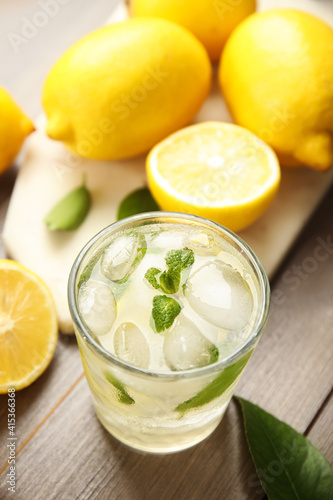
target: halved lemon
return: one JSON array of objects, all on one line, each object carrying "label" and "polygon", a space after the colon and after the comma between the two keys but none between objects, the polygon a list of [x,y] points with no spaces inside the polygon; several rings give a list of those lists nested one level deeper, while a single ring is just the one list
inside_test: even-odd
[{"label": "halved lemon", "polygon": [[13,261],[7,260],[0,260],[0,393],[5,393],[9,388],[20,389],[28,386],[39,377],[49,364],[55,351],[58,333],[57,315],[53,299],[49,290],[42,280],[29,270]]},{"label": "halved lemon", "polygon": [[149,188],[156,201],[163,210],[190,213],[213,220],[235,231],[241,230],[253,223],[267,208],[276,194],[280,181],[280,168],[278,160],[272,149],[254,134],[243,128],[232,124],[219,122],[205,122],[181,129],[156,145],[148,156],[146,164]]}]

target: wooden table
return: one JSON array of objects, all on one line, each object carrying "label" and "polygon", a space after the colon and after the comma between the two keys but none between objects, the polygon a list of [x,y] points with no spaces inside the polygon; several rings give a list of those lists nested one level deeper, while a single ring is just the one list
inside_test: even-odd
[{"label": "wooden table", "polygon": [[[264,499],[264,494],[258,483],[245,439],[239,405],[232,401],[220,426],[207,440],[193,448],[175,455],[157,456],[139,454],[128,449],[111,437],[99,423],[94,414],[75,339],[60,335],[54,360],[45,373],[29,388],[16,393],[17,459],[16,493],[7,491],[7,396],[0,397],[0,497],[30,500],[70,499],[155,500],[218,500]],[[304,434],[333,462],[332,426],[333,406],[332,387],[333,277],[333,240],[333,190],[331,190],[297,241],[272,282],[274,303],[265,332],[237,389],[238,394],[260,405]],[[59,7],[58,11],[35,36],[15,52],[8,39],[8,32],[20,32],[23,17],[30,19],[40,7],[34,0],[13,0],[0,6],[0,30],[8,45],[2,44],[0,55],[1,81],[30,115],[35,117],[40,109],[39,98],[42,81],[47,70],[68,45],[104,22],[112,7],[108,1],[73,0]],[[0,176],[0,228],[2,228],[10,194],[15,180],[16,166]],[[0,240],[0,258],[6,254]],[[316,252],[318,245],[322,245],[321,253]]]}]

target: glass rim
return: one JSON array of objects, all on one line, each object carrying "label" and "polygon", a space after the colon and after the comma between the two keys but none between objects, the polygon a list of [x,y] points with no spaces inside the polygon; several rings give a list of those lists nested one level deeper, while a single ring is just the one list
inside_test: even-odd
[{"label": "glass rim", "polygon": [[[100,357],[125,370],[137,375],[160,379],[168,379],[193,378],[220,371],[236,362],[251,350],[256,343],[267,321],[269,310],[270,288],[269,281],[263,266],[254,252],[244,240],[232,231],[218,223],[196,215],[177,212],[155,211],[136,214],[112,223],[100,231],[86,243],[77,256],[70,271],[68,283],[68,303],[71,317],[79,335],[96,353]],[[97,242],[110,232],[115,233],[130,226],[134,223],[148,221],[156,222],[156,218],[164,222],[168,219],[179,219],[178,224],[186,221],[195,222],[226,235],[244,251],[246,256],[254,267],[257,280],[262,297],[259,304],[260,314],[257,314],[248,339],[241,345],[239,349],[231,353],[220,361],[201,367],[187,370],[170,372],[159,372],[134,366],[123,361],[105,349],[94,337],[84,323],[80,315],[77,303],[77,285],[80,277],[79,272],[82,261]]]}]

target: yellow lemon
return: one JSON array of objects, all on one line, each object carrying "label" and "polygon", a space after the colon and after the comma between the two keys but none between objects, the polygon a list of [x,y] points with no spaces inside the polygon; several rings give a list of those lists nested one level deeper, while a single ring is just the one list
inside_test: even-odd
[{"label": "yellow lemon", "polygon": [[24,139],[34,130],[34,126],[30,119],[26,117],[18,106],[6,90],[0,86],[0,173],[10,166],[22,147]]},{"label": "yellow lemon", "polygon": [[0,393],[5,393],[9,388],[20,389],[28,386],[39,377],[49,364],[55,351],[58,330],[56,310],[50,291],[38,276],[22,266],[10,260],[0,260]]},{"label": "yellow lemon", "polygon": [[255,11],[256,7],[256,0],[250,0],[153,0],[129,0],[130,14],[135,17],[150,16],[161,17],[182,25],[188,29],[201,41],[208,51],[210,58],[214,61],[218,60],[224,45],[231,32],[240,22]]},{"label": "yellow lemon", "polygon": [[202,45],[187,29],[165,20],[148,18],[130,20],[98,29],[78,42],[59,59],[47,76],[43,93],[43,104],[48,118],[47,133],[51,138],[63,141],[69,149],[84,157],[100,159],[113,159],[130,157],[147,151],[160,140],[191,121],[209,92],[211,77],[210,59]]},{"label": "yellow lemon", "polygon": [[252,15],[237,27],[229,39],[222,55],[219,76],[222,91],[236,123],[249,129],[269,144],[276,152],[282,165],[291,166],[305,165],[320,170],[327,170],[333,162],[333,29],[319,19],[307,13],[295,10],[277,9]]},{"label": "yellow lemon", "polygon": [[254,222],[268,207],[277,191],[280,180],[280,167],[276,156],[270,147],[250,132],[236,125],[219,122],[204,122],[178,131],[154,147],[147,158],[147,171],[149,188],[157,202],[163,210],[191,213],[213,220],[235,231],[241,230]]}]

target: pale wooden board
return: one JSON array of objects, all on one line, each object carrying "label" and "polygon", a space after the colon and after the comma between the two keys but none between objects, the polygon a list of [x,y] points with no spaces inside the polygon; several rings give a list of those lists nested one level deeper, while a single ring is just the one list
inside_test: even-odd
[{"label": "pale wooden board", "polygon": [[[89,161],[75,157],[60,144],[47,138],[44,133],[44,120],[42,116],[38,121],[39,131],[30,138],[25,159],[19,174],[12,197],[4,229],[3,237],[8,254],[40,275],[50,287],[56,302],[62,332],[71,333],[73,329],[67,302],[67,282],[70,269],[77,254],[84,244],[97,232],[114,221],[119,203],[130,191],[146,183],[144,164],[144,157],[120,162],[105,162]],[[333,181],[333,171],[323,174],[304,169],[292,170],[284,169],[281,189],[276,199],[265,215],[252,226],[239,234],[252,246],[262,262],[269,276],[272,277],[274,273],[311,214]],[[88,185],[93,197],[93,207],[83,225],[76,231],[69,234],[49,233],[42,220],[49,210],[64,195],[81,182],[83,172],[87,173]],[[211,94],[202,107],[194,121],[218,120],[232,122],[219,90],[215,76]],[[120,4],[109,21],[114,22],[126,17],[124,6]],[[333,12],[326,4],[325,19],[333,24]],[[308,0],[307,4],[310,11],[316,12],[317,6],[316,2]],[[267,0],[260,7],[266,9],[275,3]],[[318,11],[324,16],[323,4]]]}]

